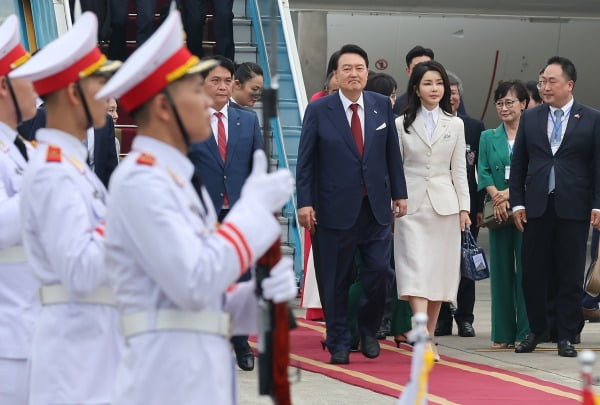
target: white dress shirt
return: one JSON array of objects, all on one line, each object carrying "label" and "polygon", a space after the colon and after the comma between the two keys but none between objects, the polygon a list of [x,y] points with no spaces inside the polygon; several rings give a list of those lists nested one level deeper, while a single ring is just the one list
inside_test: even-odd
[{"label": "white dress shirt", "polygon": [[220,118],[223,122],[225,130],[226,138],[228,141],[228,111],[229,103],[228,103],[218,111],[211,107],[210,106],[209,110],[211,117],[211,127],[213,134],[218,146],[218,119],[215,113],[220,112],[224,115]]},{"label": "white dress shirt", "polygon": [[[552,153],[555,154],[563,139],[567,126],[569,120],[570,112],[574,103],[574,98],[570,98],[572,99],[564,106],[561,109],[563,112],[561,130],[561,135],[560,139],[559,146],[552,150]],[[547,132],[548,139],[550,140],[554,129],[556,119],[555,118],[555,111],[560,109],[552,106],[548,106],[550,110],[548,115]]]},{"label": "white dress shirt", "polygon": [[364,124],[365,120],[364,103],[363,96],[362,92],[357,102],[353,102],[346,97],[341,90],[338,93],[342,102],[345,113],[350,127],[351,127],[351,123],[353,111],[350,107],[353,104],[357,104],[360,106],[357,110],[361,125],[361,130],[363,138],[363,144],[364,142],[364,135],[365,137],[364,130],[365,126]]},{"label": "white dress shirt", "polygon": [[439,119],[440,109],[439,105],[435,105],[437,106],[432,110],[428,110],[423,106],[421,106],[420,112],[423,116],[424,121],[429,141],[431,141],[434,132],[437,125],[438,119]]},{"label": "white dress shirt", "polygon": [[[563,112],[561,131],[561,137],[559,147],[562,142],[567,126],[571,110],[574,103],[574,98],[572,98],[566,105],[561,108]],[[547,136],[550,143],[551,138],[554,128],[555,123],[554,112],[560,108],[549,106],[549,110],[547,122]],[[527,208],[523,205],[518,205],[511,208],[513,213],[517,211]],[[552,150],[552,153],[555,154],[557,150]],[[594,208],[594,211],[600,211],[600,210]]]}]

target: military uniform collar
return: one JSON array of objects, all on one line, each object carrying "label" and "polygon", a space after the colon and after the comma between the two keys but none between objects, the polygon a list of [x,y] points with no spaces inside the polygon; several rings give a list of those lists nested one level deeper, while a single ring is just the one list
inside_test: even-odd
[{"label": "military uniform collar", "polygon": [[86,161],[88,152],[86,147],[83,144],[81,140],[70,134],[60,130],[51,128],[40,128],[36,133],[36,137],[37,141],[43,144],[48,144],[57,146],[64,150],[64,154],[71,155],[82,162]]},{"label": "military uniform collar", "polygon": [[5,122],[0,121],[0,140],[2,140],[7,143],[14,143],[18,133],[10,127],[4,123]]},{"label": "military uniform collar", "polygon": [[177,149],[168,144],[150,137],[142,135],[137,135],[134,139],[132,145],[132,150],[139,152],[150,154],[156,158],[157,162],[160,166],[165,166],[174,172],[183,179],[190,180],[194,172],[194,167],[190,160]]}]

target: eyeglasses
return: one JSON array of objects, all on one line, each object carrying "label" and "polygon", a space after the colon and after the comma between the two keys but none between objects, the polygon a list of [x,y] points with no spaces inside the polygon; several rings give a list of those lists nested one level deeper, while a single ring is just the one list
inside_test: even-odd
[{"label": "eyeglasses", "polygon": [[537,88],[541,90],[542,89],[546,87],[546,85],[550,85],[548,86],[553,87],[556,85],[560,83],[560,81],[555,79],[551,79],[549,80],[541,80],[537,82]]},{"label": "eyeglasses", "polygon": [[495,105],[497,109],[501,109],[505,106],[510,109],[511,108],[512,108],[515,103],[520,101],[517,99],[506,99],[508,100],[501,101],[497,101],[495,104]]}]

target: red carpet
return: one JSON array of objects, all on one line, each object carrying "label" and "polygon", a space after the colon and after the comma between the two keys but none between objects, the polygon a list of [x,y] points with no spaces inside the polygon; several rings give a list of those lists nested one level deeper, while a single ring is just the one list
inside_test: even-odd
[{"label": "red carpet", "polygon": [[[572,404],[581,403],[581,392],[576,390],[517,373],[479,364],[463,361],[442,355],[442,361],[435,364],[430,376],[428,401],[433,404],[491,405],[520,404]],[[391,341],[381,341],[381,355],[375,360],[369,360],[360,353],[351,353],[349,365],[342,366],[328,364],[330,353],[321,350],[320,340],[324,331],[323,324],[298,319],[298,328],[291,333],[291,364],[302,369],[323,374],[344,382],[397,398],[408,380],[411,358],[411,352],[409,346],[403,345],[398,349]]]}]

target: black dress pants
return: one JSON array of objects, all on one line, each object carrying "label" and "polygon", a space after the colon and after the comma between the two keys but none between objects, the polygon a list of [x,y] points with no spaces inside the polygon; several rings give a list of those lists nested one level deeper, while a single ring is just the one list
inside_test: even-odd
[{"label": "black dress pants", "polygon": [[[548,198],[548,204],[545,212],[540,218],[528,218],[523,238],[522,262],[523,266],[523,289],[531,331],[537,335],[542,335],[548,330],[548,301],[553,298],[555,305],[556,327],[557,339],[574,341],[575,336],[581,331],[583,324],[581,309],[582,286],[585,266],[585,258],[589,224],[589,220],[571,220],[559,218],[556,213],[553,193]],[[554,288],[549,290],[549,283],[554,283]],[[554,290],[554,297],[549,297],[549,292]]]},{"label": "black dress pants", "polygon": [[[233,61],[235,57],[235,51],[233,29],[233,0],[212,0],[214,15],[213,25],[216,44],[216,54],[222,55]],[[183,0],[183,11],[182,15],[184,27],[187,35],[187,46],[191,52],[199,57],[203,57],[203,50],[202,45],[203,41],[205,21],[208,11],[208,6],[209,0]]]}]

